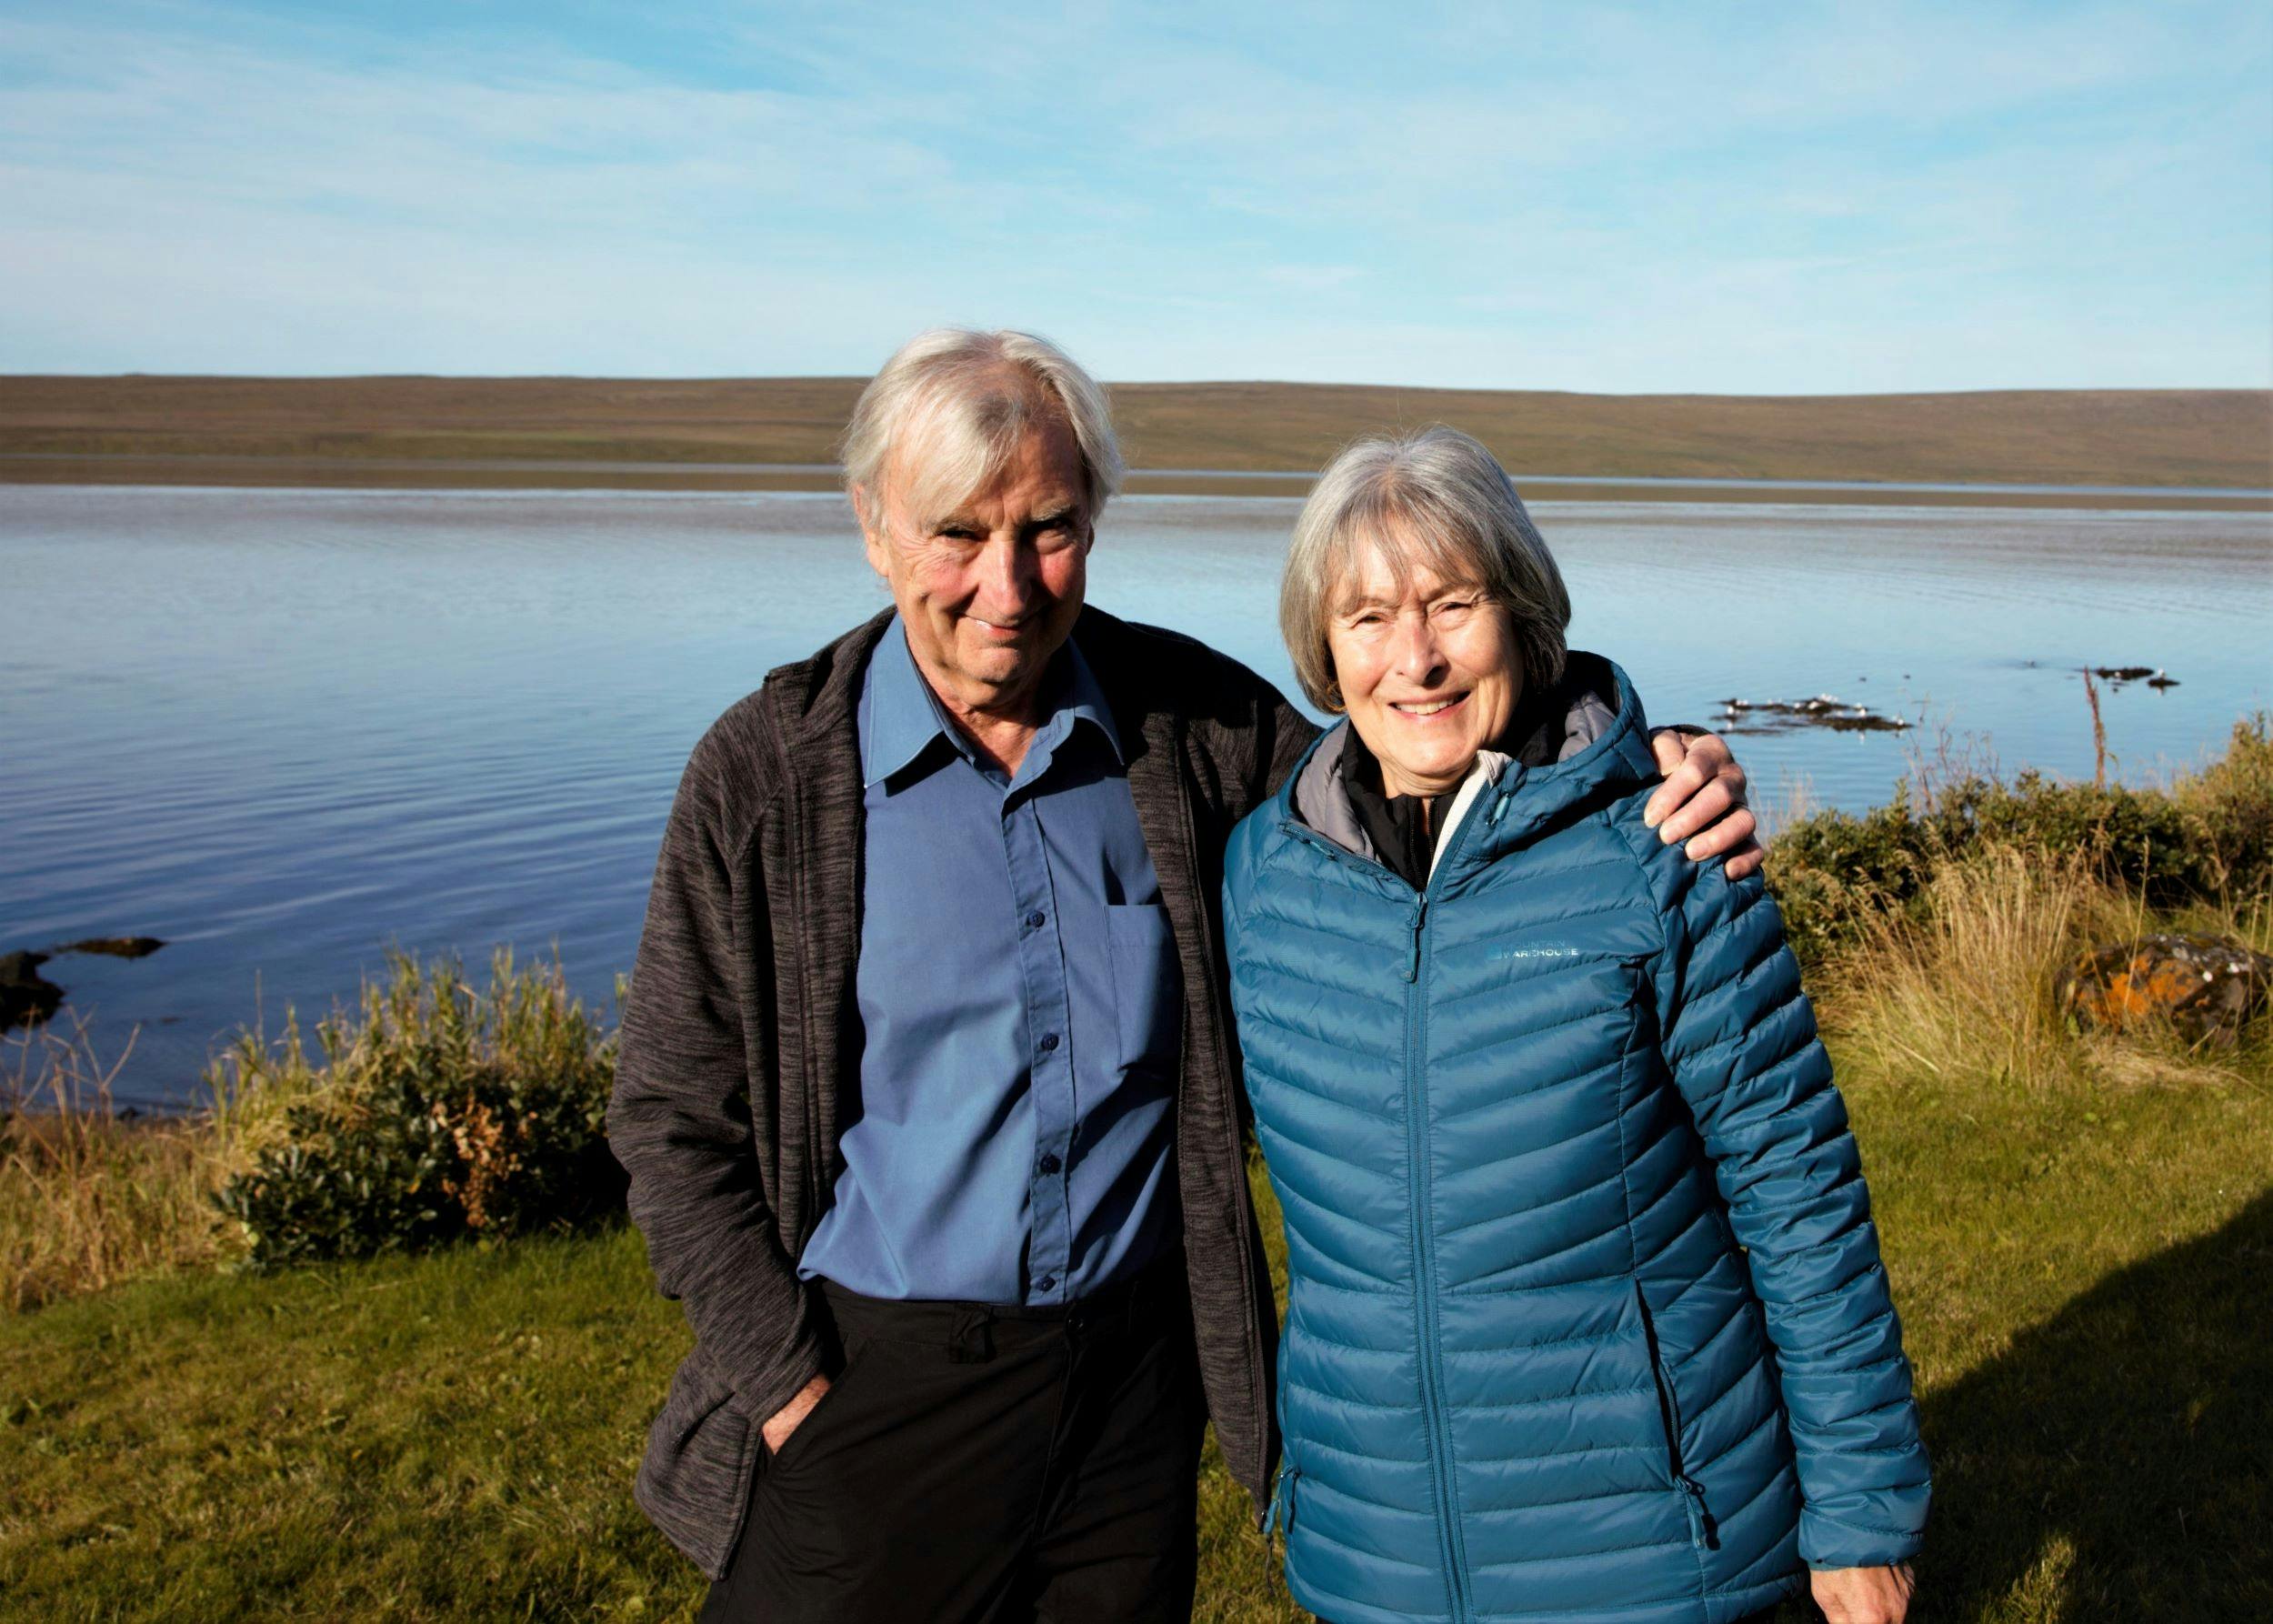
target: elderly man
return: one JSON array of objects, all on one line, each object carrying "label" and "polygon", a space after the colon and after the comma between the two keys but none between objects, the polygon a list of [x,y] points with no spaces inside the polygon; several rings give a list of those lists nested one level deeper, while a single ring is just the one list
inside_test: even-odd
[{"label": "elderly man", "polygon": [[[1217,905],[1224,838],[1279,782],[1315,729],[1264,680],[1193,640],[1084,606],[1086,556],[1122,468],[1101,389],[1061,352],[1026,335],[940,330],[912,340],[863,393],[846,443],[850,497],[894,607],[767,680],[723,716],[693,751],[664,838],[624,1025],[610,1129],[661,1291],[681,1300],[697,1338],[653,1428],[636,1489],[643,1509],[715,1580],[705,1618],[776,1620],[1185,1619],[1193,1602],[1197,1458],[1210,1418],[1233,1476],[1260,1500],[1273,1467],[1271,1287],[1243,1168],[1244,1105],[1222,977]],[[1718,740],[1660,735],[1662,832],[1757,864],[1736,767]]]}]

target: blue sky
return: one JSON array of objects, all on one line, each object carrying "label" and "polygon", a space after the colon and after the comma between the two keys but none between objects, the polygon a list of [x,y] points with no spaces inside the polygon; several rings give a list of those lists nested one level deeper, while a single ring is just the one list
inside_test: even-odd
[{"label": "blue sky", "polygon": [[2257,4],[1530,6],[1065,7],[519,4],[128,5],[0,0],[0,371],[728,375],[867,373],[912,330],[946,320],[1046,332],[1106,378],[1269,378],[1607,391],[1827,392],[2006,386],[2273,386],[2273,7]]}]

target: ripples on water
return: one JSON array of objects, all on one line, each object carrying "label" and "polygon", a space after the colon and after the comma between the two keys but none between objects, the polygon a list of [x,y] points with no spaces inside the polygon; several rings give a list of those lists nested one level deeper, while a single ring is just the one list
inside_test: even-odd
[{"label": "ripples on water", "polygon": [[[650,866],[679,766],[709,719],[780,664],[884,606],[840,497],[824,495],[325,492],[16,487],[0,499],[0,952],[95,934],[153,933],[173,945],[139,963],[73,956],[47,967],[112,1048],[144,1026],[122,1098],[184,1098],[211,1046],[262,1007],[273,1029],[287,1002],[313,1014],[349,993],[387,944],[484,959],[494,943],[561,956],[577,988],[601,1000],[632,959]],[[2183,686],[2106,696],[2110,743],[2133,777],[2198,761],[2242,711],[2269,704],[2265,629],[2273,623],[2273,520],[2261,514],[1541,502],[1534,511],[1567,572],[1576,608],[1572,641],[1620,660],[1658,719],[1711,720],[1722,697],[1796,698],[1826,690],[1953,730],[2003,762],[2088,776],[2093,747],[2078,665],[2166,666]],[[1093,602],[1194,633],[1293,687],[1275,627],[1276,576],[1295,500],[1130,496],[1111,510],[1091,564]],[[1905,764],[1906,736],[1795,732],[1736,739],[1764,795],[1859,807],[1885,797]]]}]

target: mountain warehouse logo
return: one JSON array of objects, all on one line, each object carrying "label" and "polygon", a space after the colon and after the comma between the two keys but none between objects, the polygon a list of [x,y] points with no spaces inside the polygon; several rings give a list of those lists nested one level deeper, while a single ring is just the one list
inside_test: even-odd
[{"label": "mountain warehouse logo", "polygon": [[1587,949],[1566,944],[1528,944],[1496,948],[1489,957],[1495,959],[1528,959],[1575,958],[1591,956]]}]

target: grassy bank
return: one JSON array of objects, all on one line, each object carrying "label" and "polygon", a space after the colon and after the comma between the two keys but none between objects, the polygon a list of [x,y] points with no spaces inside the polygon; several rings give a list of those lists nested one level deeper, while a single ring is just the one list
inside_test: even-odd
[{"label": "grassy bank", "polygon": [[[2273,486],[2273,393],[2258,390],[2084,390],[1806,397],[1617,396],[1264,383],[1114,385],[1111,405],[1135,467],[1313,471],[1358,433],[1443,421],[1475,434],[1520,475],[2238,487]],[[138,477],[162,483],[173,477],[145,459],[168,456],[365,461],[702,464],[829,462],[862,379],[315,378],[11,376],[0,379],[0,478],[47,477],[19,459],[36,456],[143,459]],[[542,474],[493,468],[484,482],[541,483]]]},{"label": "grassy bank", "polygon": [[621,1209],[621,1176],[602,1143],[615,1038],[569,991],[558,965],[519,966],[501,952],[484,986],[469,981],[455,958],[425,963],[394,953],[387,975],[315,1022],[310,1042],[293,1012],[275,1042],[249,1029],[226,1048],[205,1078],[210,1106],[185,1118],[126,1118],[110,1108],[109,1083],[125,1057],[104,1063],[85,1027],[19,1034],[0,1076],[0,1308],[18,1310],[149,1274],[200,1266],[253,1268],[421,1249],[460,1238],[496,1239],[569,1227]]},{"label": "grassy bank", "polygon": [[[644,1430],[687,1337],[676,1308],[653,1297],[636,1234],[616,1230],[255,1277],[179,1275],[0,1322],[0,1611],[45,1618],[686,1618],[701,1583],[642,1521],[627,1494]],[[1932,1619],[2221,1621],[2261,1616],[2273,1602],[2263,1532],[2273,1521],[2273,1357],[2262,1330],[2273,1308],[2273,1129],[2261,1067],[2238,1081],[2109,1090],[2083,1081],[2021,1091],[1991,1076],[1937,1088],[1849,1072],[1848,1088],[1922,1389],[1938,1484],[1926,1580]],[[1238,1493],[1211,1460],[1204,1506],[1203,1619],[1256,1622],[1296,1617],[1269,1579]]]},{"label": "grassy bank", "polygon": [[[2018,809],[1984,793],[1787,832],[1774,861],[1791,869],[1794,923],[1810,933],[1810,977],[1863,1150],[1922,1398],[1938,1482],[1920,1619],[2198,1621],[2267,1617],[2273,1598],[2273,1054],[2260,1028],[2235,1048],[2188,1050],[2165,1031],[2084,1037],[2053,1017],[2048,985],[2069,954],[2106,934],[2170,923],[2236,935],[2273,952],[2273,912],[2253,864],[2273,835],[2254,811],[2273,784],[2273,739],[2260,721],[2218,767],[2134,806],[2045,786]],[[245,1275],[180,1268],[0,1318],[0,1611],[29,1617],[686,1618],[702,1587],[631,1507],[628,1489],[646,1425],[688,1338],[676,1308],[653,1297],[636,1235],[600,1228]],[[1270,1578],[1243,1500],[1211,1459],[1204,1486],[1201,1619],[1249,1624],[1297,1617]],[[478,1069],[556,1022],[475,1023],[446,1046],[396,1045]],[[328,1075],[305,1065],[277,1086],[305,1102]],[[21,1168],[0,1172],[0,1213],[24,1208]],[[249,1116],[229,1166],[252,1167]]]}]

